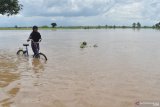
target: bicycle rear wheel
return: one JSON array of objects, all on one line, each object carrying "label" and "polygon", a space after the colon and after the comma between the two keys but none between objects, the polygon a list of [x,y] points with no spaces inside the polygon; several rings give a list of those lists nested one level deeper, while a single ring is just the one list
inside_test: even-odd
[{"label": "bicycle rear wheel", "polygon": [[25,55],[24,54],[23,50],[18,50],[17,53],[17,55],[21,56]]},{"label": "bicycle rear wheel", "polygon": [[40,52],[38,58],[41,60],[47,61],[48,60],[45,54],[41,53]]}]

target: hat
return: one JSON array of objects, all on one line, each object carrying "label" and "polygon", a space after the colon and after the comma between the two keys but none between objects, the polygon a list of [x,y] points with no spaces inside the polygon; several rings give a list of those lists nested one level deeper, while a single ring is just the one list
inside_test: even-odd
[{"label": "hat", "polygon": [[38,27],[37,26],[33,26],[32,29],[35,30],[33,29],[38,29]]}]

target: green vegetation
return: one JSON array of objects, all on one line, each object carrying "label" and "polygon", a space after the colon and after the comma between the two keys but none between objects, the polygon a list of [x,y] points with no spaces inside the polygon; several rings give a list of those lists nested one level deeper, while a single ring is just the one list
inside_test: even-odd
[{"label": "green vegetation", "polygon": [[136,29],[140,29],[140,28],[144,29],[149,28],[156,29],[160,29],[160,22],[152,26],[142,26],[140,22],[135,23],[135,22],[131,25],[133,26],[126,26],[122,25],[124,26],[109,25],[102,26],[98,25],[99,26],[68,26],[62,27],[64,26],[56,27],[58,29],[118,29],[116,28],[123,29],[129,28]]},{"label": "green vegetation", "polygon": [[[43,26],[38,28],[41,30],[55,30],[60,29],[58,30],[69,29],[87,29],[85,30],[90,29],[125,29],[129,28],[134,29],[140,29],[138,28],[133,28],[129,26],[107,26],[109,27],[103,26],[68,26],[62,27],[64,26],[59,27],[51,28],[53,27]],[[16,27],[0,27],[0,30],[32,30],[32,27],[20,27],[14,26]],[[149,26],[143,26],[145,27],[140,27],[143,28],[154,28]]]},{"label": "green vegetation", "polygon": [[20,2],[17,0],[0,0],[0,14],[10,16],[11,15],[18,14],[21,9],[22,9],[22,5],[18,3]]},{"label": "green vegetation", "polygon": [[[129,29],[127,28],[134,29],[152,29],[150,28],[155,29],[160,29],[160,22],[152,26],[142,26],[140,22],[136,22],[138,23],[134,23],[130,26],[122,26],[110,25],[100,26],[102,25],[94,26],[57,26],[57,25],[56,23],[52,23],[54,26],[51,27],[46,25],[42,26],[39,26],[39,29],[42,30],[52,30],[61,29],[59,30],[68,29]],[[20,27],[17,25],[13,26],[15,27],[10,27],[2,28],[1,26],[0,30],[30,30],[32,29],[31,25],[30,27]]]},{"label": "green vegetation", "polygon": [[19,28],[11,27],[0,27],[0,30],[31,30],[33,28],[25,27],[17,27]]},{"label": "green vegetation", "polygon": [[129,28],[134,29],[147,28],[154,28],[151,26],[141,26],[139,23],[138,26],[135,27],[131,26],[120,26],[112,25],[114,26],[109,25],[103,26],[66,26],[64,27],[65,26],[56,27],[56,29],[125,29]]}]

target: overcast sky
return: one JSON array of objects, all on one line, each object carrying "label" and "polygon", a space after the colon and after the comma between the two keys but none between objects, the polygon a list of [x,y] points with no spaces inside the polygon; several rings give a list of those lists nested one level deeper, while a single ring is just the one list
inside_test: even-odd
[{"label": "overcast sky", "polygon": [[31,26],[36,25],[40,26],[45,25],[51,26],[49,25],[53,22],[57,22],[58,26],[67,26],[88,25],[120,25],[132,25],[133,22],[139,22],[143,25],[152,25],[160,21],[160,0],[20,0],[20,2],[23,6],[23,10],[18,15],[12,16],[9,17],[0,15],[0,26],[3,27],[16,26],[14,25],[23,26]]}]

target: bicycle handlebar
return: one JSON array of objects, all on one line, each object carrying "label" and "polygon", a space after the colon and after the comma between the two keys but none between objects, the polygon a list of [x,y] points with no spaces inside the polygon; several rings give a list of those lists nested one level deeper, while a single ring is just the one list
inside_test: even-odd
[{"label": "bicycle handlebar", "polygon": [[31,41],[30,40],[35,43],[40,43],[42,39],[38,39],[40,40],[38,42],[34,42],[33,39],[28,39],[27,42]]}]

